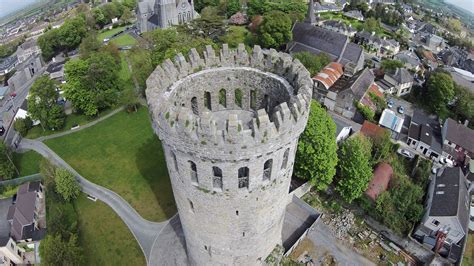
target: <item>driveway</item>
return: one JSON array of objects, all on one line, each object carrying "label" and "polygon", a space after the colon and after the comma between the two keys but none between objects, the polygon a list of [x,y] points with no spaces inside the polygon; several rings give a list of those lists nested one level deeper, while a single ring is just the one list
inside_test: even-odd
[{"label": "driveway", "polygon": [[5,199],[1,199],[0,202],[0,238],[7,237],[9,236],[10,230],[10,225],[8,221],[7,220],[7,216],[9,207],[12,205],[12,198],[9,198]]}]

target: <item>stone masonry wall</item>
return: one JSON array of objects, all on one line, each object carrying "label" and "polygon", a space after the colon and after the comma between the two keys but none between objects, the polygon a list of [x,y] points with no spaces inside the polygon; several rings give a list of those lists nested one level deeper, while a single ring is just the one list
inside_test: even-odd
[{"label": "stone masonry wall", "polygon": [[[204,53],[204,59],[193,49],[186,60],[182,54],[178,55],[174,63],[169,59],[156,69],[148,79],[146,92],[154,129],[162,141],[174,194],[185,236],[189,262],[193,265],[260,265],[277,244],[281,244],[281,232],[298,138],[306,126],[312,90],[312,82],[309,74],[298,60],[293,60],[290,55],[270,50],[261,50],[257,45],[250,54],[240,44],[238,49],[230,50],[225,44],[218,54],[209,46]],[[242,92],[238,97],[237,89]]]}]

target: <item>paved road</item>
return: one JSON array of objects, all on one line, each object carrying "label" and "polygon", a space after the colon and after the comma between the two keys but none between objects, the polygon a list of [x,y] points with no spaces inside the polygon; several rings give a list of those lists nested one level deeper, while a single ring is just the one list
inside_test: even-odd
[{"label": "paved road", "polygon": [[108,205],[116,212],[127,225],[137,240],[145,255],[146,260],[148,264],[153,246],[162,229],[170,222],[152,222],[144,219],[122,198],[117,194],[112,191],[88,181],[77,172],[61,158],[43,143],[35,140],[23,139],[20,143],[18,149],[20,151],[34,150],[58,165],[67,169],[77,176],[76,178],[84,193],[94,196]]}]

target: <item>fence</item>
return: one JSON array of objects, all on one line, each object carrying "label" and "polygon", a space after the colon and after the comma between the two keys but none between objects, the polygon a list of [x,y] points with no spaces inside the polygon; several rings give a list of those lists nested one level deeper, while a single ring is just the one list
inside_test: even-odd
[{"label": "fence", "polygon": [[38,173],[33,175],[25,176],[9,180],[0,181],[0,186],[4,186],[11,185],[16,186],[14,185],[19,185],[26,182],[33,181],[41,180],[42,178],[41,174]]}]

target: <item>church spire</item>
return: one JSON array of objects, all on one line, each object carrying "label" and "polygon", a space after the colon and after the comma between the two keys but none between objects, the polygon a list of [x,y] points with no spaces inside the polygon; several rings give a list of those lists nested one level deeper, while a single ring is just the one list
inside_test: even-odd
[{"label": "church spire", "polygon": [[305,22],[314,25],[316,22],[314,8],[314,0],[310,0],[309,2],[308,13]]}]

